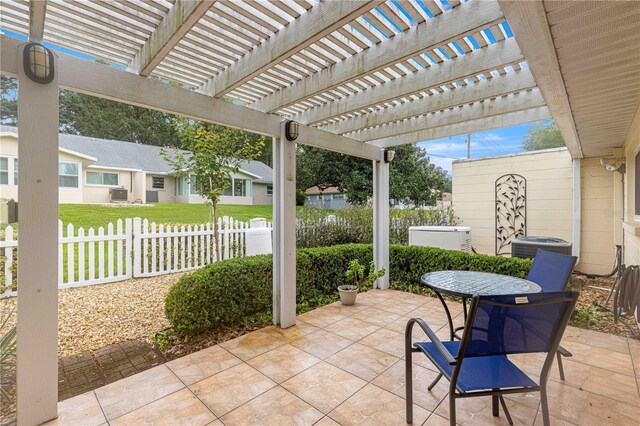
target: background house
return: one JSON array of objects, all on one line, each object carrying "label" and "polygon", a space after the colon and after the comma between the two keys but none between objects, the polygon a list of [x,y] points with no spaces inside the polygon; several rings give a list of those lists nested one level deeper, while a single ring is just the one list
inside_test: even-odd
[{"label": "background house", "polygon": [[322,191],[316,186],[309,188],[305,191],[306,197],[304,204],[306,206],[333,209],[341,209],[349,206],[346,193],[342,192],[336,187],[330,187]]},{"label": "background house", "polygon": [[[201,203],[206,201],[197,194],[187,178],[173,176],[173,170],[160,154],[161,147],[111,140],[64,134],[59,135],[59,203],[97,203],[122,202]],[[220,199],[221,204],[268,205],[272,203],[273,188],[272,184],[273,172],[270,167],[259,161],[244,161],[238,173],[233,176],[233,184]],[[18,200],[18,133],[15,127],[1,126],[0,131],[0,198]]]}]

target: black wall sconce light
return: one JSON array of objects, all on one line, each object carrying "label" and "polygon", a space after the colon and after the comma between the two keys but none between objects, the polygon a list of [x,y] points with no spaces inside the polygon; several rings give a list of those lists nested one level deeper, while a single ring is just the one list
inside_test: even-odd
[{"label": "black wall sconce light", "polygon": [[38,43],[28,43],[25,47],[23,53],[23,65],[24,71],[28,78],[35,82],[42,84],[47,84],[53,81],[55,72],[54,67],[54,60],[53,53],[46,47]]},{"label": "black wall sconce light", "polygon": [[287,120],[285,124],[285,136],[288,141],[293,141],[297,139],[299,135],[299,124],[295,121],[291,120]]}]

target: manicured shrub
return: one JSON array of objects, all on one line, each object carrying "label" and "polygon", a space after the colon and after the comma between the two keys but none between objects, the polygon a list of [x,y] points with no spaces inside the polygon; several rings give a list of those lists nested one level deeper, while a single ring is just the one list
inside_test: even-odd
[{"label": "manicured shrub", "polygon": [[[272,256],[265,255],[252,257],[236,258],[215,263],[184,276],[170,289],[165,302],[165,312],[176,333],[183,337],[194,337],[213,328],[228,327],[243,323],[255,316],[268,314],[272,308]],[[394,288],[409,290],[417,288],[424,273],[440,270],[470,270],[491,272],[520,277],[525,277],[531,265],[528,260],[469,254],[433,248],[394,245],[390,246],[390,267],[389,276]],[[305,310],[337,300],[338,295],[337,286],[344,283],[346,270],[351,260],[357,259],[361,264],[369,265],[373,257],[372,245],[363,244],[348,244],[344,245],[297,250],[297,296],[298,310]]]}]

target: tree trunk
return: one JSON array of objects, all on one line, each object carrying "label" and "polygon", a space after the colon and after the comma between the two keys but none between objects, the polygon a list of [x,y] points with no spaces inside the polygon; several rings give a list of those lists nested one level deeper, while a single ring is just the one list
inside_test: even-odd
[{"label": "tree trunk", "polygon": [[213,220],[214,242],[214,250],[216,261],[221,261],[221,256],[219,243],[220,239],[219,238],[218,215],[217,206],[217,202],[212,202]]}]

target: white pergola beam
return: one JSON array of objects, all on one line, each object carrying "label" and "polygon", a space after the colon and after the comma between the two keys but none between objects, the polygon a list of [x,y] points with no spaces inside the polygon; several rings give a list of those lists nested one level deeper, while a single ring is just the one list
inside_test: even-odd
[{"label": "white pergola beam", "polygon": [[291,224],[296,222],[296,143],[286,140],[283,122],[281,134],[273,140],[274,178],[274,198],[273,211],[274,215],[273,228],[274,241],[273,260],[273,319],[274,325],[279,325],[283,328],[294,326],[296,322],[296,229]]},{"label": "white pergola beam", "polygon": [[201,87],[200,91],[207,94],[221,97],[269,69],[286,58],[309,46],[358,17],[367,11],[384,2],[384,0],[375,0],[371,1],[363,0],[335,1],[325,0],[288,25],[286,29],[280,31],[234,63],[219,74],[213,77]]},{"label": "white pergola beam", "polygon": [[352,134],[351,137],[378,145],[377,140],[388,138],[414,132],[417,128],[422,129],[444,126],[467,121],[474,121],[508,113],[538,107],[546,105],[538,89],[528,92],[524,92],[464,105],[425,116],[417,117],[368,129]]},{"label": "white pergola beam", "polygon": [[[282,118],[204,95],[111,67],[106,65],[58,52],[59,60],[58,70],[59,86],[65,89],[168,113],[245,130],[264,135],[272,136],[279,135]],[[300,143],[328,150],[372,160],[377,160],[382,157],[379,149],[359,141],[300,124]],[[17,74],[17,59],[14,53],[21,41],[2,35],[0,54],[1,73],[13,75]]]},{"label": "white pergola beam", "polygon": [[348,58],[307,78],[301,80],[254,103],[252,107],[261,111],[272,112],[342,85],[362,75],[370,74],[414,57],[425,51],[441,46],[503,20],[502,11],[495,0],[464,3],[449,13],[442,14],[432,20],[428,20],[386,41]]},{"label": "white pergola beam", "polygon": [[129,63],[128,70],[144,76],[148,76],[202,17],[203,17],[213,4],[215,0],[177,0],[143,46]]},{"label": "white pergola beam", "polygon": [[562,135],[568,149],[573,158],[582,158],[583,155],[571,108],[558,61],[554,44],[543,3],[541,0],[522,1],[498,0],[501,7],[511,27],[533,75],[552,115]]},{"label": "white pergola beam", "polygon": [[24,46],[15,45],[8,49],[3,45],[2,57],[11,56],[19,62],[17,73],[20,90],[18,102],[18,128],[20,141],[18,145],[18,157],[20,161],[18,194],[20,205],[20,243],[18,247],[19,283],[19,300],[17,312],[17,420],[19,425],[32,425],[41,424],[57,416],[58,388],[58,249],[58,179],[59,91],[56,77],[60,76],[56,69],[57,59],[52,64],[55,71],[53,81],[47,84],[36,83],[27,77],[23,68],[22,54]]},{"label": "white pergola beam", "polygon": [[[547,120],[551,118],[549,111],[546,106],[513,112],[488,118],[483,118],[440,127],[421,129],[417,128],[414,132],[375,141],[375,145],[386,148],[427,141],[429,140],[477,132],[498,128],[523,124],[543,120]],[[428,145],[426,148],[428,153]]]},{"label": "white pergola beam", "polygon": [[488,71],[520,61],[522,57],[519,47],[514,39],[508,39],[498,43],[400,78],[385,83],[346,97],[338,101],[314,108],[293,116],[294,120],[307,124],[313,124],[348,113],[361,110],[422,91],[432,87],[436,87],[474,75]]},{"label": "white pergola beam", "polygon": [[534,88],[536,83],[528,69],[522,69],[512,73],[508,73],[502,76],[480,81],[460,88],[424,98],[414,100],[366,114],[344,120],[324,126],[319,128],[335,133],[343,134],[381,125],[446,109],[523,90]]},{"label": "white pergola beam", "polygon": [[389,255],[390,236],[389,235],[390,213],[389,199],[390,183],[390,164],[382,160],[373,162],[373,221],[374,225],[373,240],[373,252],[374,262],[376,270],[385,269],[385,275],[377,280],[374,286],[380,289],[389,289],[390,264]]},{"label": "white pergola beam", "polygon": [[29,41],[40,43],[43,41],[47,2],[46,0],[38,0],[29,2]]}]

